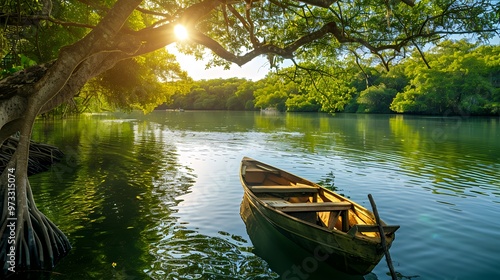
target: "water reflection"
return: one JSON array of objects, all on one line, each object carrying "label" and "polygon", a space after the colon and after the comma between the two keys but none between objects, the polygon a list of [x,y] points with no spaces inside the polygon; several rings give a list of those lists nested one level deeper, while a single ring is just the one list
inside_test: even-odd
[{"label": "water reflection", "polygon": [[152,279],[267,279],[270,272],[268,268],[260,259],[249,253],[247,247],[238,246],[221,238],[215,237],[211,237],[186,229],[177,229],[172,237],[153,244],[155,249],[152,253],[157,257],[145,271]]},{"label": "water reflection", "polygon": [[[500,159],[497,153],[499,147],[495,139],[500,129],[495,119],[487,119],[477,126],[477,119],[468,121],[455,118],[448,119],[434,118],[413,118],[398,116],[400,117],[390,119],[390,127],[395,136],[401,140],[400,148],[402,157],[400,161],[401,167],[411,174],[431,182],[426,188],[436,194],[458,196],[466,196],[475,197],[497,191],[500,186],[500,182],[493,180],[498,175]],[[484,125],[490,122],[491,126]]]},{"label": "water reflection", "polygon": [[[191,279],[268,279],[272,273],[263,261],[250,252],[250,246],[243,237],[220,231],[217,236],[211,236],[186,228],[176,215],[180,196],[189,192],[197,177],[189,166],[183,165],[179,159],[179,134],[171,131],[154,122],[146,122],[135,119],[91,118],[84,117],[60,122],[39,124],[38,141],[47,141],[66,148],[66,159],[50,171],[31,177],[32,186],[36,186],[36,200],[41,210],[67,234],[73,247],[70,255],[63,260],[50,275],[52,279]],[[45,273],[36,273],[34,278],[40,278]]]},{"label": "water reflection", "polygon": [[[368,207],[366,193],[373,193],[384,221],[402,225],[391,253],[397,271],[405,275],[418,275],[423,279],[497,279],[499,274],[495,268],[500,258],[495,246],[500,225],[494,222],[500,210],[500,122],[494,119],[478,120],[474,119],[448,120],[437,118],[390,116],[299,114],[262,115],[253,112],[155,112],[147,116],[137,113],[81,117],[73,119],[38,122],[34,130],[34,140],[59,146],[66,154],[65,161],[53,167],[51,171],[31,177],[35,199],[39,208],[67,234],[74,248],[49,277],[56,279],[220,279],[272,279],[282,276],[293,264],[302,265],[301,253],[290,253],[292,261],[284,264],[284,258],[274,246],[284,241],[269,237],[252,237],[255,249],[239,216],[239,209],[243,192],[238,179],[238,164],[244,155],[268,162],[312,180],[329,184],[334,176],[339,192]],[[387,267],[382,261],[366,279],[385,278]]]},{"label": "water reflection", "polygon": [[[175,204],[174,198],[188,190],[193,181],[193,176],[186,167],[176,165],[176,147],[164,141],[154,141],[162,137],[154,134],[155,129],[154,124],[139,123],[133,120],[97,120],[90,118],[81,118],[58,123],[46,134],[57,139],[56,145],[66,148],[66,157],[64,162],[53,167],[51,172],[32,177],[32,185],[37,186],[37,202],[41,211],[57,223],[61,230],[67,234],[73,246],[71,253],[57,268],[57,273],[75,279],[104,279],[114,277],[144,277],[142,270],[148,268],[152,259],[148,249],[151,243],[161,237],[149,230],[163,224],[172,224],[176,221],[170,218],[170,207]],[[112,267],[111,263],[116,263],[116,267]]]}]

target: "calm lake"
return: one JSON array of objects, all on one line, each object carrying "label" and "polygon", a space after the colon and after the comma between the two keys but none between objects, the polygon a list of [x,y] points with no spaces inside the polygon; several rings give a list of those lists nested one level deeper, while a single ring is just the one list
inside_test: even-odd
[{"label": "calm lake", "polygon": [[388,223],[400,225],[391,253],[395,269],[402,279],[500,279],[500,118],[444,117],[417,117],[396,115],[312,114],[286,113],[270,115],[257,112],[173,112],[157,111],[145,116],[141,113],[94,114],[61,120],[38,121],[34,129],[34,140],[59,146],[65,153],[64,161],[53,166],[50,171],[30,177],[37,206],[68,235],[73,247],[69,255],[60,262],[52,273],[40,274],[43,279],[357,279],[390,279],[385,259],[369,274],[362,277],[349,277],[317,263],[306,262],[307,257],[303,252],[262,225],[247,229],[239,214],[243,193],[239,180],[239,165],[243,156],[248,156],[322,184],[335,187],[338,192],[369,208],[368,194],[372,193],[382,219]]}]

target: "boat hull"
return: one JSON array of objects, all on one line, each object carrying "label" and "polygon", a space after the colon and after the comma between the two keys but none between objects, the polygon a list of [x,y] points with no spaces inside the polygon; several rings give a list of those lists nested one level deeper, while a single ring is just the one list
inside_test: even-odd
[{"label": "boat hull", "polygon": [[[380,238],[364,238],[364,236],[352,235],[337,229],[329,229],[306,221],[299,216],[280,211],[272,207],[255,194],[247,184],[242,176],[242,183],[244,190],[244,196],[242,206],[240,212],[243,220],[247,222],[246,216],[252,215],[267,222],[283,235],[312,254],[315,261],[326,263],[338,270],[351,274],[358,275],[365,275],[372,271],[384,255],[384,251],[380,244]],[[393,232],[388,238],[388,243],[389,247],[394,237]],[[295,177],[302,182],[307,181],[301,178]]]},{"label": "boat hull", "polygon": [[328,279],[359,280],[365,279],[362,275],[357,275],[349,274],[340,269],[335,268],[327,258],[331,256],[326,252],[319,249],[312,253],[301,246],[286,236],[264,218],[254,207],[250,207],[248,198],[244,197],[241,204],[241,216],[246,226],[247,233],[254,247],[252,252],[266,261],[270,268],[281,276],[281,279],[325,279],[326,274]]},{"label": "boat hull", "polygon": [[367,244],[364,242],[354,241],[350,238],[340,234],[336,234],[312,227],[308,225],[282,215],[266,207],[245,193],[244,199],[248,201],[247,207],[241,209],[241,213],[242,217],[251,214],[259,219],[263,219],[270,224],[282,234],[286,237],[312,254],[315,260],[319,262],[323,262],[337,269],[350,274],[363,275],[367,274],[373,270],[383,256],[382,248],[376,244]]}]

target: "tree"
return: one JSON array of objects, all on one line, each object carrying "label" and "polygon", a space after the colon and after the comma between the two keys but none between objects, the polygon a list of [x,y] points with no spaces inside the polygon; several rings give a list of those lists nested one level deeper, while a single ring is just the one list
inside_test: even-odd
[{"label": "tree", "polygon": [[496,46],[484,46],[480,47],[462,40],[457,42],[447,41],[429,51],[431,69],[416,64],[413,60],[405,64],[410,80],[407,86],[396,95],[390,107],[397,112],[429,114],[478,115],[498,113],[499,109],[498,102],[500,98],[500,87],[494,78],[500,73],[500,57],[499,53],[500,47]]},{"label": "tree", "polygon": [[[232,110],[245,109],[245,104],[252,96],[253,91],[249,87],[248,85],[242,88],[242,86],[250,82],[244,79],[232,78],[228,79],[219,79],[195,81],[189,83],[191,87],[188,91],[177,91],[177,94],[173,95],[171,99],[172,102],[159,108],[169,108],[173,109],[180,108],[187,109],[210,110]],[[185,82],[179,81],[180,85]]]},{"label": "tree", "polygon": [[358,109],[359,112],[372,113],[390,113],[389,106],[391,103],[397,92],[394,88],[387,88],[385,84],[381,84],[376,86],[372,86],[361,92],[357,100],[360,105]]},{"label": "tree", "polygon": [[262,85],[258,89],[254,91],[254,106],[261,109],[272,108],[276,109],[280,111],[286,111],[286,107],[285,103],[291,93],[298,91],[297,90],[294,83],[287,82],[285,78],[281,76],[275,75],[271,75],[261,82]]},{"label": "tree", "polygon": [[254,91],[256,90],[256,86],[255,82],[245,80],[238,86],[237,90],[227,101],[226,105],[228,110],[254,110],[253,97]]},{"label": "tree", "polygon": [[[19,147],[1,176],[0,195],[2,214],[0,221],[0,261],[5,264],[7,253],[14,251],[16,268],[51,268],[70,248],[67,238],[36,208],[27,176],[28,147],[32,127],[36,117],[73,97],[89,80],[102,74],[122,61],[153,52],[177,41],[174,30],[176,25],[181,24],[189,31],[189,40],[183,48],[186,53],[200,55],[203,46],[215,54],[212,64],[226,65],[231,62],[241,65],[260,55],[268,55],[271,67],[275,67],[284,59],[293,59],[298,63],[305,61],[317,61],[336,54],[342,55],[346,48],[353,49],[364,55],[373,55],[386,67],[413,48],[417,49],[451,34],[473,33],[486,40],[498,31],[499,4],[484,0],[468,1],[462,0],[423,1],[400,0],[353,1],[317,0],[277,1],[273,0],[251,1],[224,0],[180,1],[154,0],[149,1],[131,0],[104,1],[74,0],[54,4],[51,0],[24,1],[0,15],[0,23],[10,29],[24,30],[15,41],[21,51],[24,44],[46,42],[55,38],[38,37],[36,33],[49,27],[75,30],[72,42],[57,51],[57,60],[45,61],[42,53],[38,65],[28,68],[0,81],[0,142],[20,130]],[[57,13],[54,8],[63,8],[66,14],[76,5],[87,8],[87,12],[80,15],[81,20],[68,21],[66,15]],[[13,232],[15,247],[9,246],[7,237]],[[15,176],[15,193],[11,191],[9,180]],[[11,218],[17,218],[14,229],[10,226]],[[25,40],[28,36],[36,41]],[[4,31],[2,42],[7,37]],[[41,47],[33,47],[40,52]]]}]

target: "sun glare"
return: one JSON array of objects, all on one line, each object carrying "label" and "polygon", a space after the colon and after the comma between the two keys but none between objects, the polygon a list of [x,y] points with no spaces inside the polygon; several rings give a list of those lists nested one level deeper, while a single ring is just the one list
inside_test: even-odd
[{"label": "sun glare", "polygon": [[188,38],[188,33],[186,29],[183,25],[182,25],[179,24],[174,27],[174,32],[176,36],[179,40],[184,40]]}]

